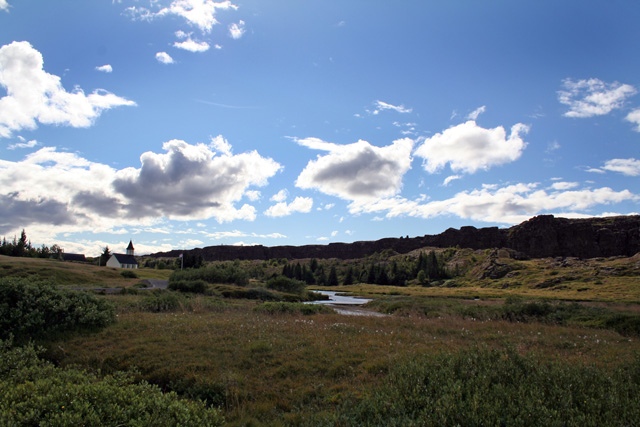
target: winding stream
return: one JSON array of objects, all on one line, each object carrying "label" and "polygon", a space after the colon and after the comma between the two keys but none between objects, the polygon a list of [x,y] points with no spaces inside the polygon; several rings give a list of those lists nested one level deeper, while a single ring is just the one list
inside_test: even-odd
[{"label": "winding stream", "polygon": [[341,295],[344,293],[333,291],[321,291],[315,290],[313,291],[329,297],[329,300],[321,300],[306,302],[310,304],[322,304],[331,306],[337,313],[345,315],[371,316],[376,317],[382,317],[386,315],[360,307],[372,300],[368,299],[351,296]]}]

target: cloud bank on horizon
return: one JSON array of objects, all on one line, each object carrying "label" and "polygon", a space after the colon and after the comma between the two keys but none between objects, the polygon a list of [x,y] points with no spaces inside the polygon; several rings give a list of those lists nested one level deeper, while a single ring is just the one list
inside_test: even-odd
[{"label": "cloud bank on horizon", "polygon": [[[505,41],[503,29],[486,24],[509,17],[515,20],[506,26],[533,25],[518,20],[525,10],[543,6],[488,6],[470,11],[454,11],[441,5],[372,6],[369,21],[345,6],[329,17],[321,1],[283,11],[259,3],[203,0],[120,1],[107,5],[84,5],[82,13],[92,13],[122,30],[117,34],[94,33],[83,40],[65,38],[62,31],[44,40],[36,20],[46,18],[50,4],[34,12],[18,2],[0,1],[0,236],[11,238],[25,228],[34,243],[61,244],[68,251],[95,255],[106,245],[116,248],[133,237],[140,252],[213,244],[303,244],[320,241],[369,240],[390,236],[439,233],[450,224],[510,226],[542,213],[579,217],[638,213],[640,105],[637,100],[639,60],[629,55],[603,62],[604,52],[594,51],[592,59],[569,57],[556,68],[558,40],[582,50],[589,41],[563,38],[566,32],[551,22],[537,22],[532,34]],[[446,24],[478,17],[486,47],[481,56]],[[586,20],[567,23],[578,34],[589,34],[588,21],[604,13],[640,14],[640,6],[627,5],[613,11],[591,5],[585,13]],[[518,43],[538,45],[536,61],[549,66],[543,72],[517,65],[517,51],[507,52]],[[55,26],[81,31],[70,9]],[[631,19],[619,23],[622,33],[640,35]],[[443,21],[428,28],[418,24],[424,17],[438,15]],[[629,44],[630,38],[612,36],[608,43]],[[536,36],[546,26],[556,40]],[[407,33],[399,18],[415,25],[412,34]],[[413,66],[400,66],[404,57],[411,58]],[[315,25],[301,25],[313,16]],[[469,34],[478,29],[469,21]]]}]

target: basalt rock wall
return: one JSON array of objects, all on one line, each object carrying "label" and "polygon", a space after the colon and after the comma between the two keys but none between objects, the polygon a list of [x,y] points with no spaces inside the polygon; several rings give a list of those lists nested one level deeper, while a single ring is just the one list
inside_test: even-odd
[{"label": "basalt rock wall", "polygon": [[[456,247],[477,249],[500,248],[511,248],[532,258],[555,257],[573,257],[586,258],[620,256],[632,256],[640,251],[640,216],[623,216],[582,219],[555,218],[551,215],[541,215],[507,229],[492,227],[487,228],[463,227],[459,230],[451,228],[438,235],[428,235],[411,238],[387,238],[375,241],[360,241],[352,243],[333,243],[326,245],[282,246],[267,247],[263,246],[212,246],[189,250],[195,255],[202,255],[206,261],[242,259],[247,260],[264,260],[276,258],[296,259],[313,258],[330,258],[347,259],[360,258],[389,249],[399,253],[405,253],[424,247]],[[158,253],[150,255],[156,257],[177,257],[182,251],[175,250],[168,252]]]}]

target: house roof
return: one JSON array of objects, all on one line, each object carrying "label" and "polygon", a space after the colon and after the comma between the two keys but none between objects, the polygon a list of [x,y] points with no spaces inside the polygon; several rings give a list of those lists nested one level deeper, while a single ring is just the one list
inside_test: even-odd
[{"label": "house roof", "polygon": [[63,253],[62,256],[64,261],[82,261],[82,262],[86,261],[85,255],[83,254],[82,254]]},{"label": "house roof", "polygon": [[137,265],[138,263],[134,256],[131,255],[121,254],[114,253],[113,255],[120,264],[133,264]]}]

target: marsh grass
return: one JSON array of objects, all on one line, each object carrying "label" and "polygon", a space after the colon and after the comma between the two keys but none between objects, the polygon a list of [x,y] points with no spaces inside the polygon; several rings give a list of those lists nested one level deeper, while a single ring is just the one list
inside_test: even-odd
[{"label": "marsh grass", "polygon": [[[137,370],[137,379],[148,381],[166,391],[175,391],[184,396],[206,400],[211,404],[222,407],[231,425],[313,424],[312,420],[335,420],[336,415],[361,402],[369,401],[372,391],[381,390],[396,366],[414,358],[446,352],[453,354],[478,347],[515,352],[541,361],[557,363],[562,366],[593,364],[605,374],[622,364],[633,360],[640,347],[638,340],[621,336],[616,332],[578,327],[467,318],[444,313],[434,318],[415,313],[377,318],[323,314],[304,315],[288,312],[253,310],[260,302],[202,296],[188,297],[190,307],[174,311],[153,313],[140,310],[120,313],[118,323],[96,334],[71,337],[49,345],[49,356],[63,365],[78,365],[107,374],[122,370]],[[142,295],[108,296],[112,300],[149,298]],[[347,413],[347,419],[360,415]],[[493,369],[502,369],[498,363]]]}]

